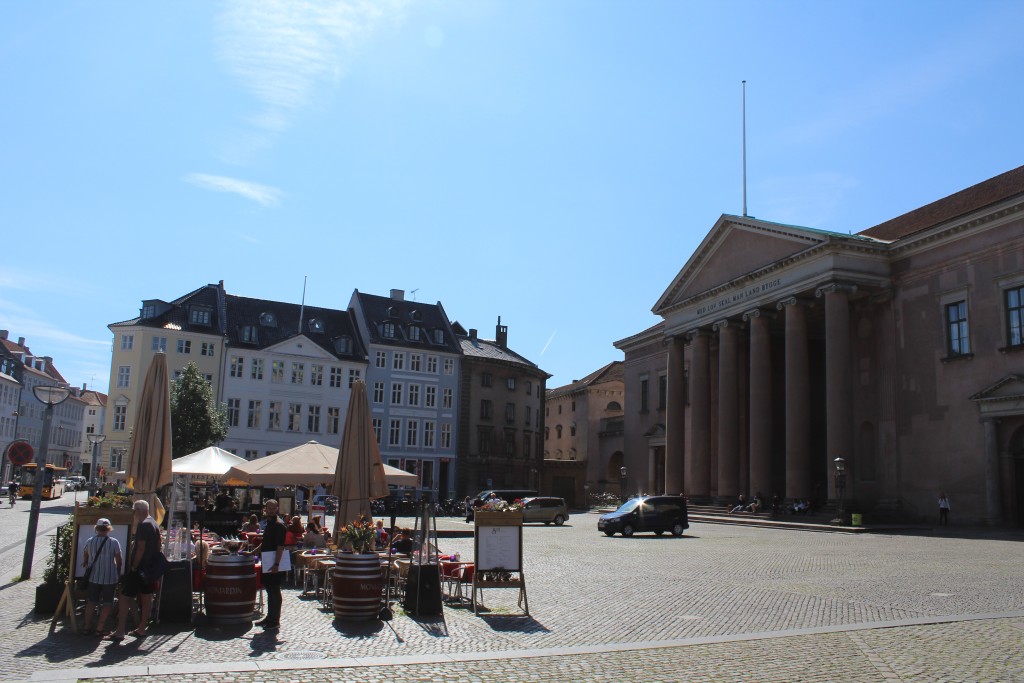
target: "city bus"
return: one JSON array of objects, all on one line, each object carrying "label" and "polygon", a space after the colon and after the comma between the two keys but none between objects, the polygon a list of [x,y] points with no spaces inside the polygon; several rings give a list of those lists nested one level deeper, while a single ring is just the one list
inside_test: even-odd
[{"label": "city bus", "polygon": [[[42,495],[42,500],[49,500],[62,497],[65,491],[67,468],[46,464],[44,468]],[[37,463],[29,463],[21,467],[19,496],[24,499],[32,499],[36,480],[37,468]]]}]

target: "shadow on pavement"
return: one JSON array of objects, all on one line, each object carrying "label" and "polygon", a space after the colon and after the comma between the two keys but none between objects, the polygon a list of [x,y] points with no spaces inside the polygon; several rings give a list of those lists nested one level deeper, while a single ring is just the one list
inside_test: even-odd
[{"label": "shadow on pavement", "polygon": [[479,615],[483,622],[489,626],[493,631],[502,632],[531,633],[550,633],[548,629],[531,617],[524,615],[505,614],[495,615],[483,614]]}]

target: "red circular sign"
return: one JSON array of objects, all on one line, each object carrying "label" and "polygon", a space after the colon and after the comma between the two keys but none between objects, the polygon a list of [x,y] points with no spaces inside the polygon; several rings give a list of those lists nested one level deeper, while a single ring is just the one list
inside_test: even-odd
[{"label": "red circular sign", "polygon": [[26,441],[14,441],[7,447],[7,456],[9,460],[13,465],[20,466],[27,464],[33,460],[33,447]]}]

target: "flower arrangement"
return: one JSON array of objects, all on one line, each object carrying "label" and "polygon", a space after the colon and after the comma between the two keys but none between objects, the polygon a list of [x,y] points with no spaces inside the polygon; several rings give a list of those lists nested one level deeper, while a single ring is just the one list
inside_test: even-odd
[{"label": "flower arrangement", "polygon": [[493,497],[483,503],[482,510],[490,512],[514,512],[523,510],[523,504],[521,499],[517,499],[511,503],[497,497]]},{"label": "flower arrangement", "polygon": [[341,546],[350,548],[354,553],[363,553],[368,552],[375,546],[376,530],[372,521],[367,521],[365,517],[347,524],[340,530],[338,541]]},{"label": "flower arrangement", "polygon": [[113,493],[107,493],[102,496],[90,496],[87,502],[87,507],[114,508],[133,508],[133,502],[131,496]]}]

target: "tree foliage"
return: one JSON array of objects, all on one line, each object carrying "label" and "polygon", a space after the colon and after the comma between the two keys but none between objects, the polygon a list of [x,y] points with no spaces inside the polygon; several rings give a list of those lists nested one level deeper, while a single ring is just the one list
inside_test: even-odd
[{"label": "tree foliage", "polygon": [[172,453],[175,458],[195,452],[224,440],[228,433],[227,416],[224,406],[216,403],[212,387],[195,363],[189,363],[178,378],[171,383]]}]

